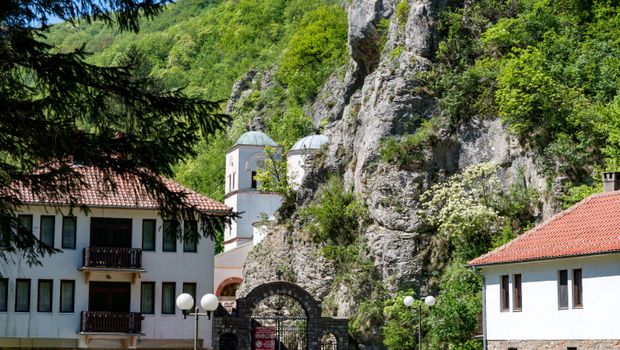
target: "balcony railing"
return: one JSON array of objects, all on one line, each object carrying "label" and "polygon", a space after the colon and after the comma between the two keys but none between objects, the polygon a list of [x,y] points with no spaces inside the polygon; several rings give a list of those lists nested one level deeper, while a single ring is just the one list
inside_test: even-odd
[{"label": "balcony railing", "polygon": [[136,334],[141,333],[141,322],[143,317],[140,313],[97,311],[81,311],[81,324],[80,328],[81,332],[96,333],[121,333]]},{"label": "balcony railing", "polygon": [[142,249],[138,248],[101,247],[85,247],[83,253],[83,267],[123,268],[130,269],[142,269]]}]

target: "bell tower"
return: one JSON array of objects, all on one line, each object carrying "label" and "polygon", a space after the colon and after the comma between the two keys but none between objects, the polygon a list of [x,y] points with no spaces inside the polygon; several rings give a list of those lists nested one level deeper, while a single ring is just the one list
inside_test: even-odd
[{"label": "bell tower", "polygon": [[253,224],[260,220],[261,214],[271,217],[280,206],[281,202],[281,197],[279,193],[259,191],[257,182],[255,178],[257,170],[264,166],[265,154],[265,147],[274,147],[281,153],[281,147],[261,131],[249,131],[242,135],[237,141],[233,147],[228,150],[226,155],[225,204],[241,215],[226,228],[224,238],[224,248],[225,252],[247,243],[251,243],[253,239]]}]

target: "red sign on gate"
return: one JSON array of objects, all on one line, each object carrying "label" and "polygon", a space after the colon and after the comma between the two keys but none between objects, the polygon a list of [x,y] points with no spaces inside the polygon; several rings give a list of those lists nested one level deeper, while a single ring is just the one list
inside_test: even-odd
[{"label": "red sign on gate", "polygon": [[275,343],[276,333],[274,327],[264,327],[255,327],[254,332],[254,350],[275,350]]}]

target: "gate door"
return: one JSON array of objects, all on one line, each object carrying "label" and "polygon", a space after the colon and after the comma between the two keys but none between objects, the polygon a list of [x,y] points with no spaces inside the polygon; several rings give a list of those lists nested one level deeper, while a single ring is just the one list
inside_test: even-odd
[{"label": "gate door", "polygon": [[253,350],[307,350],[307,317],[301,316],[269,315],[271,316],[252,316],[252,338]]}]

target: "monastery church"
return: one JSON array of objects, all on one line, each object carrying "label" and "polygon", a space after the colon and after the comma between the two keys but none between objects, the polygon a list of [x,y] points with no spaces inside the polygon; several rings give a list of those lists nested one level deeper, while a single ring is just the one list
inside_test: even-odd
[{"label": "monastery church", "polygon": [[[215,293],[226,308],[231,309],[234,305],[236,291],[242,281],[242,271],[245,260],[252,247],[260,243],[267,233],[257,224],[262,218],[266,217],[273,221],[274,212],[280,207],[282,199],[280,193],[261,191],[255,177],[258,169],[264,167],[266,147],[273,147],[278,155],[282,155],[282,148],[265,133],[258,131],[249,131],[242,135],[231,149],[227,150],[226,159],[225,204],[242,216],[226,229],[224,237],[224,252],[215,256],[214,267],[214,279]],[[297,189],[303,181],[306,171],[306,162],[311,154],[315,153],[320,147],[328,142],[328,138],[323,135],[312,135],[303,138],[296,142],[292,148],[286,152],[287,166],[287,178],[293,189]]]}]

